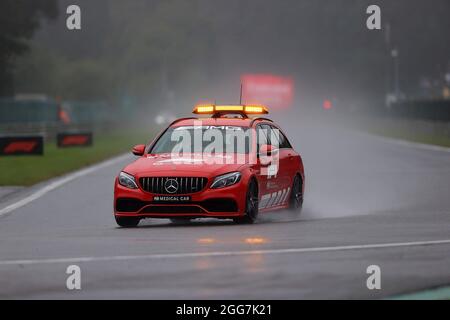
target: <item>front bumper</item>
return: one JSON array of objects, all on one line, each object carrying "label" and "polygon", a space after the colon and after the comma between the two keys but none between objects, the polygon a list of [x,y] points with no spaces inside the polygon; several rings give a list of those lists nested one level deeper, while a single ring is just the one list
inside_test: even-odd
[{"label": "front bumper", "polygon": [[165,218],[178,217],[214,217],[219,218],[236,217],[244,215],[246,187],[242,180],[236,184],[231,186],[219,189],[210,189],[208,184],[204,190],[190,194],[185,194],[191,197],[190,201],[186,202],[154,202],[152,197],[168,195],[153,194],[142,190],[140,185],[138,189],[129,189],[119,185],[116,178],[114,194],[114,214],[119,217]]}]

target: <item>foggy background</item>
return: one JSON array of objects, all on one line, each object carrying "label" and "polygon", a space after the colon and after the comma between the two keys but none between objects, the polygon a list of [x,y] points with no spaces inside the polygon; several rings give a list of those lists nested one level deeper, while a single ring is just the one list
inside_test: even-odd
[{"label": "foggy background", "polygon": [[[270,0],[1,0],[0,11],[0,169],[0,298],[96,298],[214,299],[381,298],[446,285],[450,283],[448,240],[450,221],[450,64],[450,0]],[[278,122],[296,151],[302,155],[305,171],[305,201],[301,215],[285,211],[262,214],[255,225],[232,225],[232,221],[194,221],[181,226],[148,218],[135,230],[117,229],[113,214],[113,180],[134,158],[129,151],[133,145],[150,142],[171,119],[190,114],[196,102],[239,103],[241,75],[273,75],[294,82],[294,101],[284,108],[268,104],[269,116]],[[79,263],[83,266],[83,289],[77,293],[66,290],[65,263]],[[367,266],[375,264],[383,268],[383,290],[366,290]],[[66,29],[66,8],[74,3],[81,7],[81,30]],[[366,8],[373,3],[381,7],[382,30],[368,30]],[[78,138],[90,136],[91,144],[63,143],[61,135]],[[329,251],[286,253],[292,249],[335,248]],[[374,249],[365,245],[390,244],[394,246]],[[372,133],[398,139],[384,139]],[[428,144],[419,145],[404,140]]]},{"label": "foggy background", "polygon": [[[295,82],[295,108],[313,108],[324,99],[331,99],[342,109],[353,111],[358,110],[384,108],[386,94],[393,92],[394,62],[392,50],[398,50],[399,87],[402,98],[442,98],[446,86],[445,75],[450,72],[450,42],[448,37],[450,4],[447,0],[408,0],[386,1],[338,0],[305,1],[293,0],[274,1],[266,0],[196,0],[192,1],[174,0],[154,1],[86,0],[71,1],[41,0],[37,1],[7,0],[0,3],[0,92],[3,97],[26,93],[41,94],[62,99],[82,101],[104,101],[112,109],[124,108],[137,113],[166,108],[183,113],[190,112],[192,105],[199,101],[238,103],[240,75],[244,73],[269,73],[292,77]],[[366,9],[371,3],[381,6],[382,30],[367,30],[366,25]],[[71,3],[81,6],[81,30],[67,30],[66,25],[66,9]]]}]

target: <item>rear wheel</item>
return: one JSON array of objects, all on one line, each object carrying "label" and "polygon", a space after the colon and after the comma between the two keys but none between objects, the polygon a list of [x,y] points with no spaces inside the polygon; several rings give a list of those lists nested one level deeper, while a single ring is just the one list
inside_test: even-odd
[{"label": "rear wheel", "polygon": [[119,217],[115,216],[116,223],[120,226],[122,227],[129,228],[136,227],[138,224],[140,220],[139,218],[131,217]]},{"label": "rear wheel", "polygon": [[296,175],[293,182],[292,189],[290,197],[289,205],[290,209],[299,213],[301,211],[303,203],[303,202],[302,181],[298,175]]},{"label": "rear wheel", "polygon": [[257,217],[258,213],[258,188],[257,184],[255,180],[251,180],[248,187],[246,197],[246,209],[244,217],[234,218],[234,222],[241,224],[250,224],[254,223]]}]

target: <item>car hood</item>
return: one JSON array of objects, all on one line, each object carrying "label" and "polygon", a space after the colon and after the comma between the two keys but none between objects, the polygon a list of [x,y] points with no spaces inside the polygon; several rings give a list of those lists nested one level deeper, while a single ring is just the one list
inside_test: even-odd
[{"label": "car hood", "polygon": [[237,162],[236,156],[223,156],[223,155],[203,157],[200,155],[190,155],[177,158],[171,157],[171,154],[152,155],[148,154],[141,157],[122,170],[136,177],[153,176],[193,176],[214,177],[221,174],[239,170],[244,164],[242,162]]}]

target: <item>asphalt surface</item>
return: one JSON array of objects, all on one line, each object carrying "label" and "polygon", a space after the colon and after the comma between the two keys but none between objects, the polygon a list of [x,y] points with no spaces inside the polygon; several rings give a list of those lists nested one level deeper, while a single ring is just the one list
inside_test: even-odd
[{"label": "asphalt surface", "polygon": [[[450,284],[450,243],[396,245],[402,243],[450,239],[450,152],[430,150],[396,143],[342,128],[332,127],[311,119],[287,120],[283,126],[296,148],[304,158],[307,180],[304,210],[299,217],[286,211],[261,215],[259,222],[253,225],[235,225],[229,221],[201,220],[185,225],[173,225],[167,220],[144,220],[137,229],[121,229],[116,227],[112,214],[113,178],[132,156],[72,180],[0,218],[0,298],[45,299],[49,298],[72,299],[90,298],[147,299],[236,299],[282,298],[286,299],[319,298],[331,299],[384,298],[428,288]],[[66,268],[73,263],[81,267],[81,290],[66,289]],[[366,286],[368,265],[378,265],[381,269],[381,290],[369,290]],[[14,193],[14,197],[0,203],[0,208],[16,202],[48,184],[43,184]],[[386,247],[358,247],[358,245],[393,244]]]}]

